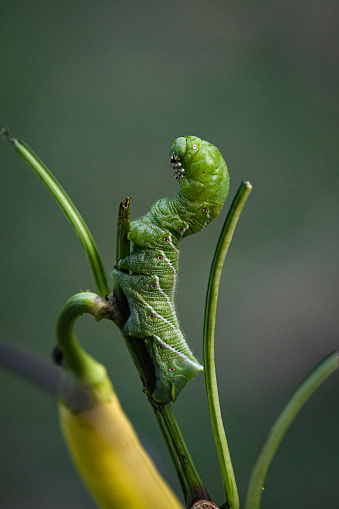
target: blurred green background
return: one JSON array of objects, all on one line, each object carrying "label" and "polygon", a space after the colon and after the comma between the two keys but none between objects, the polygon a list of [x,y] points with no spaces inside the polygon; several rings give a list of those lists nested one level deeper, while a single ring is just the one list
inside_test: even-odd
[{"label": "blurred green background", "polygon": [[[224,270],[219,302],[216,359],[223,414],[242,501],[253,462],[271,424],[302,378],[328,353],[338,346],[338,131],[338,49],[336,35],[339,3],[332,1],[146,1],[67,1],[5,0],[0,6],[0,123],[28,143],[56,175],[76,203],[93,233],[109,274],[114,262],[115,227],[118,202],[131,195],[133,218],[143,215],[155,200],[178,191],[168,164],[168,151],[176,136],[191,134],[207,139],[219,147],[229,166],[232,183],[228,205],[242,179],[250,180],[254,188],[239,224]],[[9,144],[1,142],[1,283],[2,336],[48,357],[54,344],[54,329],[57,313],[66,299],[81,289],[94,289],[93,279],[79,241],[50,195]],[[40,390],[1,368],[1,480],[0,503],[1,508],[94,508],[68,457],[59,429],[56,402]],[[328,380],[306,406],[286,436],[267,477],[262,509],[338,508],[338,483],[339,375]],[[87,349],[106,365],[126,412],[178,493],[179,487],[166,450],[125,345],[114,325],[84,317],[76,330]],[[202,360],[202,330],[205,293],[213,251],[227,208],[206,231],[184,241],[181,251],[180,283],[177,298],[180,319],[193,351]],[[218,463],[211,432],[202,375],[195,378],[175,403],[176,413],[201,475],[216,503],[224,502]]]}]

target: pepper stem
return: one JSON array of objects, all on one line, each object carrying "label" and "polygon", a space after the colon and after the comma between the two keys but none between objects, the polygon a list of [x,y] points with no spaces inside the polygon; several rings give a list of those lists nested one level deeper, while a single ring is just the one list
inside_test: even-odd
[{"label": "pepper stem", "polygon": [[90,407],[95,403],[100,402],[109,401],[112,393],[112,387],[107,375],[105,367],[99,363],[82,348],[73,332],[73,327],[77,318],[84,313],[89,313],[93,315],[98,322],[103,318],[110,318],[113,310],[106,300],[91,292],[83,292],[73,296],[66,302],[61,311],[57,322],[56,331],[58,344],[63,355],[64,361],[63,380],[62,378],[60,399],[74,411]]}]

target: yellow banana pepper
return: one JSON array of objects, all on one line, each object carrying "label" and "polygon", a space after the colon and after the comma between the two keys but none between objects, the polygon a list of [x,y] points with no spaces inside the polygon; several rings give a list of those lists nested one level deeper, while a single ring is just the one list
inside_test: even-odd
[{"label": "yellow banana pepper", "polygon": [[102,509],[183,509],[182,505],[159,473],[148,455],[141,445],[130,422],[121,407],[104,367],[90,356],[82,349],[72,331],[73,325],[77,317],[84,312],[89,312],[99,319],[104,316],[108,305],[105,300],[90,292],[84,292],[74,296],[67,301],[59,317],[57,327],[57,338],[63,358],[63,373],[60,391],[60,413],[61,425],[70,453],[83,480],[93,497]]}]

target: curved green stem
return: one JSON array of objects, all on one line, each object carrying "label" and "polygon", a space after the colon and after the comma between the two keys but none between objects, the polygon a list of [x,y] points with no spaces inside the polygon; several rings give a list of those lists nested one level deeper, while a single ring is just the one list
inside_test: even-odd
[{"label": "curved green stem", "polygon": [[319,363],[309,375],[305,379],[296,391],[276,421],[267,437],[264,445],[258,457],[251,474],[245,505],[246,509],[259,509],[262,495],[264,482],[270,465],[275,454],[281,442],[293,421],[303,406],[315,391],[335,370],[339,368],[339,356],[338,352],[334,351]]},{"label": "curved green stem", "polygon": [[214,256],[211,268],[206,300],[204,330],[204,368],[206,388],[213,432],[218,454],[226,501],[231,509],[239,509],[239,498],[228,446],[225,432],[222,420],[217,384],[215,365],[214,342],[215,326],[218,294],[221,275],[225,257],[232,239],[234,231],[243,208],[252,189],[250,182],[243,182],[240,186],[234,199],[224,224]]},{"label": "curved green stem", "polygon": [[106,300],[91,292],[83,292],[73,296],[66,302],[61,311],[57,321],[56,332],[58,344],[63,354],[64,362],[63,379],[61,385],[61,398],[66,405],[70,407],[72,411],[82,410],[86,407],[91,407],[94,402],[110,401],[112,388],[103,365],[99,363],[82,348],[73,332],[73,327],[76,319],[84,313],[89,313],[93,315],[97,321],[103,318],[111,318],[112,309]]},{"label": "curved green stem", "polygon": [[36,174],[43,182],[52,194],[74,228],[87,254],[95,281],[96,286],[98,293],[102,296],[106,295],[110,292],[104,267],[94,240],[84,220],[70,198],[57,180],[53,175],[33,151],[23,142],[15,138],[11,137],[6,129],[2,129],[1,133],[7,140],[13,144],[16,150],[25,161],[33,170]]}]

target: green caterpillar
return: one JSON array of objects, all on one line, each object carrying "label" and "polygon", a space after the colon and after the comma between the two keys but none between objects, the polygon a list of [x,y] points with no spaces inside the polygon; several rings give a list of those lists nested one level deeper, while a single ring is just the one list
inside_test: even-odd
[{"label": "green caterpillar", "polygon": [[[133,249],[130,255],[121,260],[113,272],[114,277],[125,293],[130,309],[130,316],[124,327],[125,334],[139,338],[144,341],[154,366],[156,378],[156,387],[152,397],[157,402],[170,402],[175,400],[188,381],[203,368],[193,355],[186,342],[176,315],[174,299],[177,278],[179,249],[178,244],[182,238],[201,231],[219,214],[228,193],[229,177],[226,164],[218,149],[208,142],[193,136],[186,136],[175,139],[170,151],[170,162],[173,166],[175,178],[179,181],[181,189],[173,198],[163,198],[153,204],[150,211],[138,220],[131,222],[130,239],[133,243]],[[130,273],[123,272],[119,269],[127,269]]]}]

